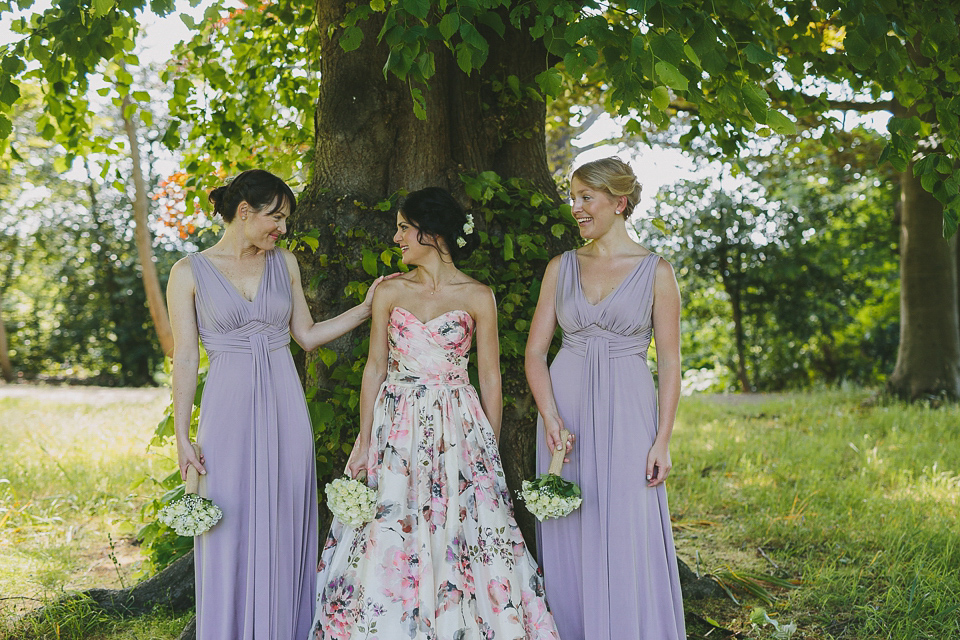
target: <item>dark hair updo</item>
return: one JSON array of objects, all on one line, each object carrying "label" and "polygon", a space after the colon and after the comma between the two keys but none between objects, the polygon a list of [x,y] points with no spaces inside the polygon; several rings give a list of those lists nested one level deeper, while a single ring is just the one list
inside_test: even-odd
[{"label": "dark hair updo", "polygon": [[229,223],[234,220],[239,203],[245,201],[257,211],[275,202],[274,208],[266,214],[271,215],[282,209],[285,203],[289,205],[289,214],[293,214],[296,207],[296,199],[290,187],[280,178],[265,170],[255,169],[242,172],[223,186],[213,189],[208,196],[209,201],[214,204],[214,213],[220,215],[225,222]]},{"label": "dark hair updo", "polygon": [[418,240],[423,244],[431,244],[422,240],[424,235],[439,237],[443,239],[451,258],[455,262],[468,257],[479,243],[477,230],[472,227],[472,216],[469,233],[464,227],[468,225],[468,219],[462,207],[447,190],[439,187],[428,187],[409,194],[400,204],[399,209],[402,216],[418,230]]}]

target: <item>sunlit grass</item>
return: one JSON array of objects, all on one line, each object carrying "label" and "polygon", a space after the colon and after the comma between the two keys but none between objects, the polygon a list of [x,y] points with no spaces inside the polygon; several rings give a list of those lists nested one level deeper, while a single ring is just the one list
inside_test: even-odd
[{"label": "sunlit grass", "polygon": [[[803,582],[802,589],[783,593],[777,610],[783,619],[800,619],[801,637],[874,638],[960,638],[960,517],[957,497],[960,484],[960,410],[955,407],[936,409],[892,403],[872,404],[864,393],[816,393],[752,398],[684,399],[671,452],[676,466],[671,481],[671,506],[680,523],[689,518],[723,523],[690,536],[681,529],[677,535],[681,556],[688,560],[702,548],[713,563],[726,562],[729,549],[745,550],[735,561],[755,570],[773,571],[772,562]],[[762,558],[757,549],[762,548],[771,561]]]},{"label": "sunlit grass", "polygon": [[165,475],[171,469],[170,451],[147,450],[147,444],[169,398],[165,390],[42,388],[7,387],[0,389],[0,552],[4,558],[0,566],[0,616],[9,621],[16,615],[53,600],[65,592],[88,588],[129,586],[135,582],[142,560],[133,536],[139,527],[141,505],[158,489],[150,482],[137,485],[144,477]]},{"label": "sunlit grass", "polygon": [[[737,592],[741,607],[715,602],[689,603],[687,608],[755,638],[770,638],[770,629],[753,629],[749,622],[752,607],[763,605],[774,619],[800,624],[794,639],[960,639],[960,504],[960,408],[933,409],[889,403],[871,405],[867,393],[818,393],[769,396],[684,398],[671,453],[676,466],[668,484],[679,555],[701,573],[764,573],[801,581],[799,590],[770,588],[777,599],[773,606]],[[130,542],[139,525],[140,504],[157,489],[149,484],[134,486],[144,476],[163,477],[173,462],[147,450],[147,443],[168,399],[162,390],[146,397],[133,390],[116,390],[98,400],[49,392],[41,397],[0,397],[0,598],[0,613],[6,618],[70,591],[91,587],[130,585],[136,578],[140,550]],[[75,605],[36,627],[42,638],[175,639],[190,616],[173,617],[163,613],[119,621]]]}]

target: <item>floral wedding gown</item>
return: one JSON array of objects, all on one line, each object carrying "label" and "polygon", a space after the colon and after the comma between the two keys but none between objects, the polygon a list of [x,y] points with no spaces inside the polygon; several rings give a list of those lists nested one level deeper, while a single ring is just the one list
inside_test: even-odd
[{"label": "floral wedding gown", "polygon": [[525,545],[515,521],[495,438],[466,370],[474,325],[472,317],[463,310],[449,311],[424,323],[399,306],[390,314],[388,373],[374,406],[372,444],[378,451],[376,467],[371,471],[370,482],[379,495],[376,519],[356,529],[335,519],[320,560],[313,639],[535,640],[558,639],[553,619],[545,603],[541,573]]}]

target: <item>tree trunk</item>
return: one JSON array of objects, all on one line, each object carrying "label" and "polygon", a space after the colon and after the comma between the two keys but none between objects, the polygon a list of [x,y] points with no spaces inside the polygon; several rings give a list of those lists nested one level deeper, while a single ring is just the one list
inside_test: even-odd
[{"label": "tree trunk", "polygon": [[155,576],[127,589],[93,589],[68,595],[29,613],[14,624],[14,635],[9,636],[27,640],[39,637],[33,634],[37,624],[43,620],[57,622],[68,616],[76,617],[80,605],[93,608],[114,616],[137,616],[150,613],[159,608],[174,613],[179,613],[189,610],[195,603],[194,559],[192,551]]},{"label": "tree trunk", "polygon": [[[547,55],[541,43],[508,26],[504,39],[485,31],[491,50],[482,74],[464,75],[447,49],[435,44],[436,72],[425,94],[427,120],[414,117],[409,87],[392,76],[385,80],[382,68],[389,52],[376,41],[383,20],[375,16],[359,25],[365,34],[361,47],[346,54],[339,45],[340,29],[327,29],[340,24],[346,11],[346,1],[326,0],[317,4],[319,32],[322,36],[320,55],[321,86],[315,116],[315,141],[312,185],[302,197],[293,222],[296,229],[323,229],[317,254],[300,256],[305,283],[319,278],[319,287],[306,292],[314,317],[330,317],[352,304],[343,297],[344,288],[350,281],[370,279],[358,267],[362,244],[370,248],[377,242],[388,245],[395,230],[395,211],[383,213],[371,207],[403,189],[412,190],[434,185],[445,187],[470,209],[459,175],[466,172],[494,171],[504,178],[517,177],[531,182],[548,197],[559,198],[545,159],[545,103],[527,98],[504,107],[489,79],[514,75],[527,83],[546,68]],[[509,367],[503,378],[504,395],[520,399],[516,407],[505,407],[501,438],[501,450],[509,487],[517,489],[522,478],[532,476],[536,426],[528,414],[529,398],[521,367]],[[351,337],[347,336],[327,346],[344,358],[353,358]],[[533,542],[533,519],[519,508],[516,515],[526,539]],[[496,220],[485,229],[482,216],[477,216],[478,227],[494,235],[509,230],[509,220]],[[336,385],[322,363],[317,363],[320,392]],[[329,524],[329,514],[323,514],[321,526]],[[334,467],[342,470],[342,459]]]},{"label": "tree trunk", "polygon": [[173,337],[165,302],[156,267],[152,246],[152,237],[148,224],[148,198],[146,184],[142,173],[140,147],[133,116],[128,108],[133,104],[127,94],[123,100],[121,111],[124,127],[130,148],[130,154],[132,162],[132,175],[135,192],[133,203],[135,226],[135,241],[142,272],[142,277],[148,306],[163,354],[173,355]]},{"label": "tree trunk", "polygon": [[747,373],[746,362],[745,334],[743,326],[743,318],[742,303],[739,286],[730,283],[728,278],[723,278],[723,283],[731,303],[735,334],[735,344],[737,355],[737,378],[743,393],[752,393],[752,387]]},{"label": "tree trunk", "polygon": [[9,355],[9,348],[5,326],[3,321],[2,304],[2,297],[0,297],[0,371],[4,380],[11,383],[14,379],[14,372]]},{"label": "tree trunk", "polygon": [[932,396],[960,397],[960,314],[955,249],[942,235],[943,206],[935,197],[923,189],[918,178],[914,177],[912,162],[901,175],[901,333],[896,367],[887,384],[889,392],[910,400]]}]

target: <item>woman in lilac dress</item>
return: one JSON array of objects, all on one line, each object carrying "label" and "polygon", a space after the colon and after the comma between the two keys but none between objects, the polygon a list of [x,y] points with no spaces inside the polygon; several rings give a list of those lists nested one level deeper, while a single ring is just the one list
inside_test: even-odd
[{"label": "woman in lilac dress", "polygon": [[[314,439],[301,385],[288,345],[291,336],[308,351],[353,329],[369,317],[375,281],[363,303],[333,319],[314,324],[305,300],[296,258],[288,251],[274,247],[297,203],[291,190],[282,180],[263,170],[243,171],[226,186],[215,189],[209,197],[227,227],[217,245],[180,260],[171,271],[167,293],[175,344],[173,359],[173,392],[175,431],[181,475],[191,465],[201,473],[200,494],[213,500],[224,511],[221,523],[195,539],[197,611],[198,640],[305,640],[314,612],[318,532]],[[203,343],[211,362],[203,393],[197,438],[203,453],[198,459],[191,446],[189,428],[198,372],[198,338]]]},{"label": "woman in lilac dress", "polygon": [[[587,245],[554,258],[547,266],[526,349],[526,373],[540,414],[537,464],[539,473],[545,472],[553,451],[566,448],[568,456],[563,476],[579,484],[584,494],[581,508],[565,518],[546,520],[538,526],[539,547],[547,594],[562,640],[684,640],[685,634],[680,587],[664,483],[672,467],[668,448],[680,392],[679,320],[681,299],[671,265],[629,238],[625,222],[639,199],[640,187],[630,167],[615,157],[584,164],[573,173],[571,188],[574,218]],[[656,388],[646,362],[646,350],[655,335],[660,389]],[[563,329],[563,345],[548,370],[547,355],[557,324]],[[572,432],[567,442],[560,440],[562,427]]]}]

